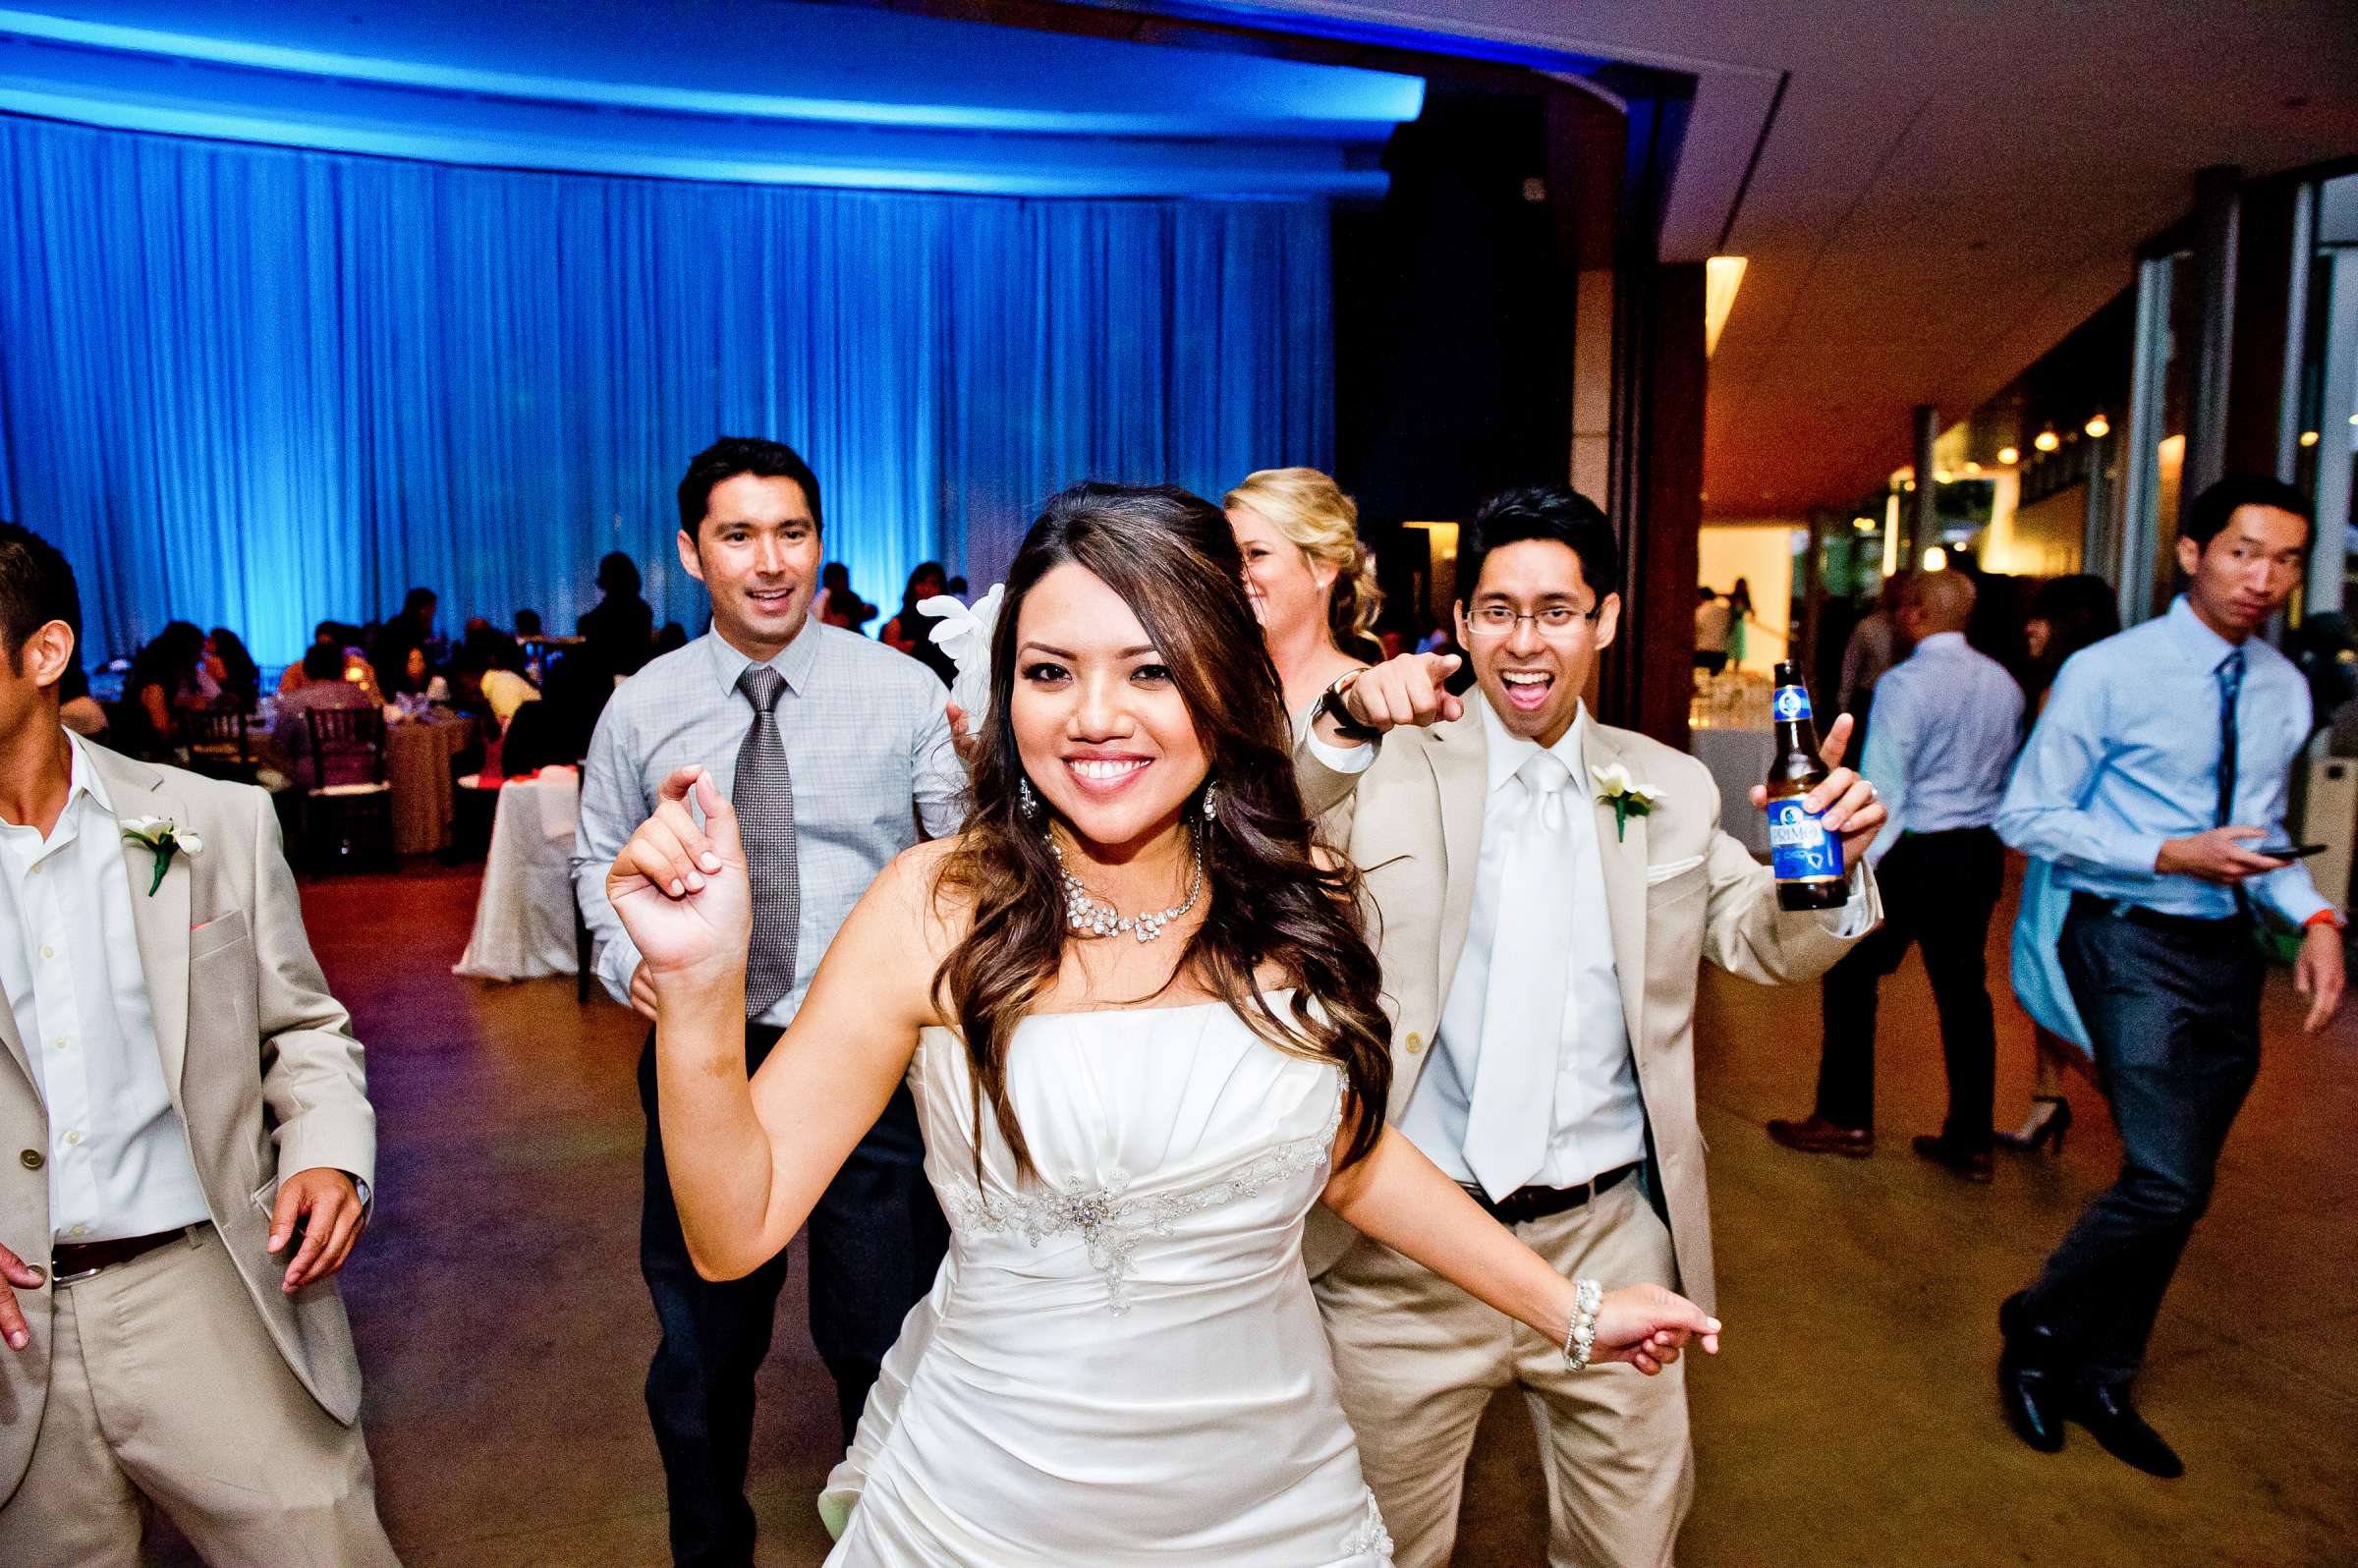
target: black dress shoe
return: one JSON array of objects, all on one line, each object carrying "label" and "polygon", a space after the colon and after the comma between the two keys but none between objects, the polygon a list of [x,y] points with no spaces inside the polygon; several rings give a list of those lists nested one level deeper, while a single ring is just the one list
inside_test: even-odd
[{"label": "black dress shoe", "polygon": [[2065,1374],[2062,1371],[2059,1347],[2050,1328],[2027,1321],[2019,1293],[2002,1304],[1998,1319],[2006,1338],[1997,1369],[2001,1404],[2010,1428],[2030,1447],[2045,1454],[2060,1451],[2064,1442]]},{"label": "black dress shoe", "polygon": [[2091,1384],[2080,1387],[2070,1400],[2067,1413],[2089,1430],[2108,1453],[2141,1472],[2164,1479],[2177,1479],[2185,1473],[2183,1463],[2164,1439],[2134,1410],[2125,1384]]}]

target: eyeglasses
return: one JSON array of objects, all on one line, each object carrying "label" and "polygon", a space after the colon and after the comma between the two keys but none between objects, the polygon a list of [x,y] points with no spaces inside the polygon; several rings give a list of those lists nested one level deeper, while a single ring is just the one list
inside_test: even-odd
[{"label": "eyeglasses", "polygon": [[1601,612],[1601,604],[1588,611],[1581,611],[1562,604],[1550,605],[1534,612],[1520,612],[1505,603],[1491,602],[1477,606],[1468,616],[1469,632],[1476,637],[1503,638],[1511,635],[1522,621],[1531,620],[1544,636],[1552,639],[1570,639],[1598,620]]}]

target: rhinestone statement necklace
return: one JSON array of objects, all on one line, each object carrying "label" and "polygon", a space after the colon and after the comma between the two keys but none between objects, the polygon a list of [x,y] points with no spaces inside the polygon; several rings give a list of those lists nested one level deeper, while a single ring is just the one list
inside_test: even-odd
[{"label": "rhinestone statement necklace", "polygon": [[1121,916],[1113,905],[1091,894],[1066,866],[1063,851],[1051,835],[1042,835],[1057,864],[1065,894],[1069,927],[1078,934],[1102,937],[1130,932],[1141,944],[1155,940],[1168,923],[1186,915],[1196,903],[1202,887],[1202,837],[1192,834],[1193,868],[1187,896],[1181,903],[1162,910],[1129,917]]}]

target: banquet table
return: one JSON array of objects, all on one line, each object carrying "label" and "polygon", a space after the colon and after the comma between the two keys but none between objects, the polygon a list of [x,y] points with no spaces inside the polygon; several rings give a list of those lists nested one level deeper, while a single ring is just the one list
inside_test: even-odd
[{"label": "banquet table", "polygon": [[1773,752],[1773,731],[1767,727],[1698,726],[1690,730],[1690,752],[1707,766],[1718,788],[1721,802],[1721,826],[1755,855],[1765,859],[1768,851],[1765,813],[1750,802],[1750,788],[1765,781]]},{"label": "banquet table", "polygon": [[579,776],[573,768],[559,766],[544,769],[530,779],[508,779],[500,788],[475,920],[467,948],[452,973],[466,977],[497,980],[517,980],[577,973],[573,887],[570,867],[579,813]]},{"label": "banquet table", "polygon": [[386,775],[390,788],[393,851],[400,856],[435,853],[450,845],[453,809],[452,760],[467,746],[474,733],[474,720],[466,717],[437,715],[405,720],[387,727],[385,745]]}]

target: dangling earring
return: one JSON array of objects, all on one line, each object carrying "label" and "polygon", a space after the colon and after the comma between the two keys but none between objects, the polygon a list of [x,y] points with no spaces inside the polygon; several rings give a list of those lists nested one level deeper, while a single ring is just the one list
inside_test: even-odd
[{"label": "dangling earring", "polygon": [[1037,820],[1040,813],[1040,803],[1027,776],[1019,775],[1017,797],[1019,813],[1028,821]]},{"label": "dangling earring", "polygon": [[1200,806],[1201,818],[1207,823],[1215,819],[1217,807],[1217,787],[1216,782],[1207,782]]}]

